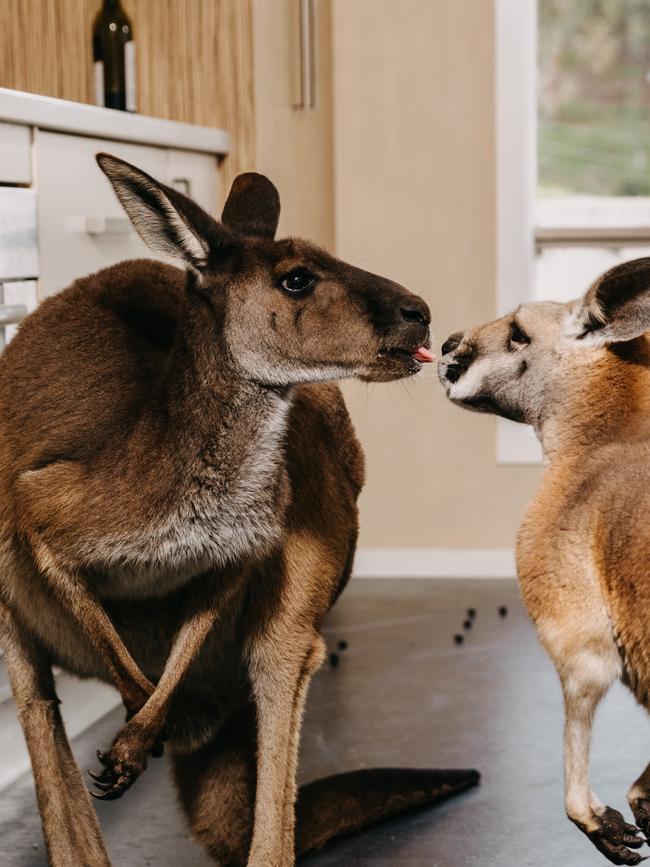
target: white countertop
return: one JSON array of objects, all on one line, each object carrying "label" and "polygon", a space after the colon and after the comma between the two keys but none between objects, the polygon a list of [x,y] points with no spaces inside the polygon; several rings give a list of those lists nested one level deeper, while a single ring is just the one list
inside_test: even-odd
[{"label": "white countertop", "polygon": [[9,122],[80,135],[223,155],[230,151],[230,134],[225,130],[151,117],[2,88],[0,88],[0,121]]}]

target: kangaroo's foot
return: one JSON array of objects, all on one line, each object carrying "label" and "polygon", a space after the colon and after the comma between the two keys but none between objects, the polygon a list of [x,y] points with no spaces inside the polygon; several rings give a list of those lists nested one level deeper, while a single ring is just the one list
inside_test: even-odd
[{"label": "kangaroo's foot", "polygon": [[108,752],[104,753],[97,751],[97,756],[103,768],[99,774],[90,773],[99,792],[90,792],[95,798],[103,800],[115,800],[121,797],[136,781],[146,768],[148,756],[158,757],[163,754],[163,738],[159,732],[154,732],[138,724],[136,720],[131,720],[124,725],[115,738]]},{"label": "kangaroo's foot", "polygon": [[641,775],[632,786],[628,793],[628,800],[638,826],[642,830],[646,837],[650,837],[650,763]]},{"label": "kangaroo's foot", "polygon": [[650,837],[650,792],[647,798],[636,798],[631,804],[637,825],[642,832],[648,837]]},{"label": "kangaroo's foot", "polygon": [[596,828],[579,826],[589,838],[600,852],[613,863],[619,865],[636,865],[646,859],[638,853],[630,850],[640,848],[646,840],[639,836],[640,830],[637,826],[626,823],[622,814],[607,805],[598,815],[594,817],[597,824]]}]

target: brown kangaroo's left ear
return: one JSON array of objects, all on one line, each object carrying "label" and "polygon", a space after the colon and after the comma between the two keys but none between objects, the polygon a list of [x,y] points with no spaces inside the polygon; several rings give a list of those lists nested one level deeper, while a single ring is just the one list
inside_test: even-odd
[{"label": "brown kangaroo's left ear", "polygon": [[584,297],[576,304],[571,317],[570,334],[580,340],[601,345],[629,341],[650,330],[650,257],[644,257],[613,267],[592,284]]},{"label": "brown kangaroo's left ear", "polygon": [[273,239],[277,228],[280,211],[280,201],[278,191],[271,181],[263,175],[251,172],[239,175],[234,181],[222,214],[222,222],[235,233]]},{"label": "brown kangaroo's left ear", "polygon": [[99,153],[96,157],[98,164],[109,180],[132,223],[145,243],[155,252],[181,258],[193,269],[201,271],[209,265],[214,268],[235,240],[231,232],[219,224],[193,201],[177,191],[162,184],[140,169],[108,153]]}]

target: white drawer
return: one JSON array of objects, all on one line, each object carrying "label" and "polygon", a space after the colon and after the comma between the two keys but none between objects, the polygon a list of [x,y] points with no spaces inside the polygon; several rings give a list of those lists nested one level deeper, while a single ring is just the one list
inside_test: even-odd
[{"label": "white drawer", "polygon": [[4,123],[0,124],[0,184],[30,184],[32,179],[31,162],[31,128],[23,125]]},{"label": "white drawer", "polygon": [[132,228],[108,181],[96,164],[95,153],[106,151],[129,161],[163,182],[176,181],[175,186],[184,189],[187,181],[192,196],[207,209],[214,211],[218,200],[216,157],[200,154],[40,131],[36,135],[36,157],[39,197],[39,243],[41,266],[41,292],[45,296],[64,288],[76,278],[123,260],[140,257],[154,257]]},{"label": "white drawer", "polygon": [[196,152],[174,150],[170,149],[167,154],[166,183],[176,189],[188,195],[204,208],[208,213],[218,217],[217,210],[219,202],[219,184],[218,163],[216,157]]},{"label": "white drawer", "polygon": [[[17,311],[24,307],[24,316],[35,310],[38,302],[37,281],[22,280],[23,281],[7,282],[0,284],[1,299],[3,303],[4,310],[14,309]],[[22,318],[22,313],[15,324],[8,324],[4,326],[4,344],[9,343],[16,333]],[[1,322],[3,309],[0,307],[0,320]]]},{"label": "white drawer", "polygon": [[162,149],[48,132],[38,130],[36,138],[37,183],[39,192],[39,248],[41,264],[41,292],[46,296],[66,287],[75,279],[126,259],[153,256],[131,227],[110,185],[95,161],[96,152],[107,151],[138,165],[155,177],[164,173],[167,153]]},{"label": "white drawer", "polygon": [[0,281],[11,279],[34,278],[38,276],[39,270],[37,242],[37,199],[35,190],[7,187],[0,187]]}]

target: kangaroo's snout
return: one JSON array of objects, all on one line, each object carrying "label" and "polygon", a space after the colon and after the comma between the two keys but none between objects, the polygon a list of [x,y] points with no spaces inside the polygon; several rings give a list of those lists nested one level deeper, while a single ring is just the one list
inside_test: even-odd
[{"label": "kangaroo's snout", "polygon": [[[395,303],[394,312],[395,332],[406,349],[414,353],[421,347],[428,349],[430,345],[430,333],[429,328],[431,321],[431,316],[429,308],[425,301],[419,297],[409,292],[404,296],[398,296]],[[429,361],[434,359],[429,353],[427,358],[422,360]]]},{"label": "kangaroo's snout", "polygon": [[441,354],[444,356],[454,351],[461,343],[464,335],[464,332],[459,331],[451,334],[443,344],[441,348]]},{"label": "kangaroo's snout", "polygon": [[431,320],[431,315],[427,304],[420,298],[414,296],[407,301],[400,304],[399,309],[400,314],[403,320],[409,323],[417,323],[429,327]]},{"label": "kangaroo's snout", "polygon": [[403,294],[398,294],[394,304],[394,313],[395,333],[400,335],[399,339],[410,352],[414,355],[421,347],[427,350],[426,357],[418,359],[422,361],[431,361],[434,357],[427,351],[430,344],[430,335],[429,328],[431,321],[431,314],[428,306],[424,300],[418,296],[407,291]]},{"label": "kangaroo's snout", "polygon": [[441,347],[441,359],[439,363],[439,375],[442,383],[456,383],[468,370],[475,358],[475,348],[469,344],[463,347],[464,332],[459,331],[450,335]]}]

